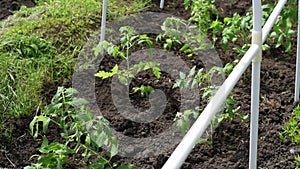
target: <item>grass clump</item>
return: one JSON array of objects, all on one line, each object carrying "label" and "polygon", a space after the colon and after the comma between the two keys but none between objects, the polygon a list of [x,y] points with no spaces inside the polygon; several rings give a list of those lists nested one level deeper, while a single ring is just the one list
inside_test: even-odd
[{"label": "grass clump", "polygon": [[42,88],[43,82],[47,81],[49,82],[59,76],[60,69],[64,63],[59,56],[55,47],[50,43],[34,35],[27,36],[15,34],[13,36],[5,37],[0,43],[0,77],[2,82],[0,85],[0,110],[5,118],[10,117],[17,117],[21,115],[28,115],[32,113],[32,111],[36,110],[41,101],[39,94]]},{"label": "grass clump", "polygon": [[[28,8],[24,6],[12,16],[7,19],[0,22],[0,76],[1,80],[0,87],[0,130],[6,127],[4,123],[5,119],[26,115],[30,115],[39,109],[44,107],[45,103],[43,103],[41,93],[43,86],[49,86],[49,84],[71,78],[76,57],[91,33],[100,28],[102,0],[43,0],[39,0],[34,8]],[[150,1],[137,0],[131,1],[110,0],[108,8],[108,20],[112,20],[129,14],[138,12],[146,7]]]}]

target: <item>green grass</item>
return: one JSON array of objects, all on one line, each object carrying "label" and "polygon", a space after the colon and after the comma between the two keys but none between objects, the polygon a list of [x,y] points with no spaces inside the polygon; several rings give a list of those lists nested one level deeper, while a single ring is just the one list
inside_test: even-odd
[{"label": "green grass", "polygon": [[[283,127],[283,133],[279,133],[279,135],[282,140],[286,140],[287,139],[291,140],[293,144],[300,146],[300,130],[299,126],[300,118],[300,105],[297,105],[294,110],[292,115],[289,117],[289,121]],[[300,156],[298,155],[296,155],[295,158],[295,160],[297,168],[300,168]]]},{"label": "green grass", "polygon": [[[75,59],[86,41],[89,35],[100,28],[101,18],[102,0],[49,0],[45,1],[40,1],[36,7],[32,8],[23,7],[14,15],[5,20],[0,22],[0,77],[1,81],[0,86],[0,130],[5,128],[3,124],[5,119],[34,114],[39,108],[43,108],[44,104],[42,101],[41,93],[43,85],[50,84],[66,79],[70,79],[73,72],[73,67]],[[112,20],[132,13],[136,13],[150,5],[149,1],[139,0],[130,1],[122,0],[110,0],[108,10],[108,20]],[[5,130],[10,129],[7,125]]]}]

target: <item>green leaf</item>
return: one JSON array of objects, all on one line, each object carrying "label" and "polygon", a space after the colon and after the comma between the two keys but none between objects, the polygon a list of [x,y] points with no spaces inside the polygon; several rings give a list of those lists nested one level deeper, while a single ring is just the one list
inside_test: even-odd
[{"label": "green leaf", "polygon": [[188,77],[193,77],[195,73],[195,70],[196,66],[194,66],[190,71]]},{"label": "green leaf", "polygon": [[110,71],[112,72],[100,71],[99,72],[95,74],[95,76],[100,77],[103,79],[109,78],[115,75],[116,73],[117,75],[118,69],[118,65],[116,64],[112,70]]},{"label": "green leaf", "polygon": [[179,75],[180,79],[185,79],[186,77],[186,76],[183,72],[179,72]]},{"label": "green leaf", "polygon": [[132,164],[127,164],[125,165],[123,165],[116,168],[118,169],[134,169],[134,165]]},{"label": "green leaf", "polygon": [[94,52],[94,56],[98,56],[100,52],[101,47],[97,46],[92,49]]},{"label": "green leaf", "polygon": [[172,46],[172,40],[170,39],[166,39],[166,43],[167,43],[166,49],[170,49]]},{"label": "green leaf", "polygon": [[270,36],[270,40],[271,38],[272,40],[276,38],[277,37],[277,33],[274,31],[270,34],[269,38]]},{"label": "green leaf", "polygon": [[41,147],[42,149],[47,146],[48,146],[48,142],[49,144],[48,140],[46,136],[43,136],[43,141],[41,145]]},{"label": "green leaf", "polygon": [[102,147],[103,145],[107,145],[108,141],[108,137],[105,132],[102,132],[101,129],[96,129],[98,130],[93,130],[91,133],[91,137],[93,141],[97,144],[98,147]]},{"label": "green leaf", "polygon": [[50,120],[51,119],[47,117],[47,118],[43,120],[43,131],[45,134],[47,130],[49,125]]},{"label": "green leaf", "polygon": [[116,137],[112,137],[111,140],[111,146],[110,155],[109,153],[110,158],[111,158],[117,154],[118,154],[118,142]]},{"label": "green leaf", "polygon": [[132,93],[135,93],[141,90],[140,87],[133,87],[132,89]]},{"label": "green leaf", "polygon": [[230,19],[232,18],[226,17],[223,19],[224,23],[228,24],[226,23],[228,23],[232,20]]},{"label": "green leaf", "polygon": [[243,119],[241,120],[246,120],[248,117],[248,115],[240,114],[242,113],[237,113],[238,118]]},{"label": "green leaf", "polygon": [[91,164],[86,168],[89,169],[104,169],[104,167],[106,163],[106,161],[102,159],[99,161]]},{"label": "green leaf", "polygon": [[156,78],[159,79],[160,79],[161,75],[161,72],[160,68],[156,67],[152,68],[152,71]]},{"label": "green leaf", "polygon": [[29,128],[32,136],[33,134],[34,136],[34,128],[33,130],[34,126],[34,123],[35,125],[37,118],[38,120],[38,116],[35,116],[31,122],[30,121]]},{"label": "green leaf", "polygon": [[228,39],[224,37],[222,39],[222,43],[224,47],[225,50],[228,50]]}]

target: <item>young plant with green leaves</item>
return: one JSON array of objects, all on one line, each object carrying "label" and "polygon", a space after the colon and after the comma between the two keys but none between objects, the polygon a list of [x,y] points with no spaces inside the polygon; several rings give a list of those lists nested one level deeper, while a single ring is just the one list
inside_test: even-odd
[{"label": "young plant with green leaves", "polygon": [[212,15],[218,15],[218,13],[215,4],[214,5],[215,0],[184,0],[184,5],[186,9],[190,8],[191,10],[191,17],[189,20],[194,23],[196,23],[198,27],[202,32],[206,36],[210,27],[206,25],[213,23],[212,22]]},{"label": "young plant with green leaves", "polygon": [[[216,92],[219,86],[215,85],[212,85],[212,79],[214,75],[218,74],[224,77],[229,74],[230,74],[234,67],[237,62],[236,60],[234,63],[229,63],[223,68],[218,67],[214,67],[206,72],[202,68],[196,74],[196,67],[193,67],[190,71],[188,75],[181,72],[179,74],[180,78],[175,81],[173,88],[179,88],[182,90],[188,90],[195,87],[200,87],[200,89],[203,93],[201,99],[208,102]],[[213,121],[218,125],[222,122],[221,121],[227,118],[231,120],[236,116],[243,120],[247,118],[247,116],[240,113],[238,113],[239,107],[236,107],[237,101],[232,98],[234,97],[229,96],[224,104],[225,109],[225,113],[216,116]],[[187,110],[183,112],[178,112],[175,119],[180,130],[182,134],[186,133],[190,127],[191,123],[191,116],[195,119],[200,115],[201,109],[197,107],[195,110]]]},{"label": "young plant with green leaves", "polygon": [[133,87],[132,89],[132,93],[135,93],[140,92],[140,93],[142,97],[146,96],[147,97],[150,93],[154,91],[153,87],[152,87],[148,85],[146,86],[142,85],[139,87]]},{"label": "young plant with green leaves", "polygon": [[[245,16],[241,16],[236,13],[231,17],[225,17],[223,23],[222,40],[225,50],[227,50],[229,42],[240,45],[242,46],[233,48],[238,54],[243,55],[247,51],[250,46],[251,40],[251,33],[253,20],[252,19],[252,11],[248,11]],[[292,42],[293,35],[295,35],[295,31],[293,29],[292,24],[297,21],[297,8],[296,1],[295,0],[291,1],[288,1],[287,6],[283,9],[274,25],[271,34],[270,32],[269,40],[273,43],[275,43],[275,48],[282,46],[285,48],[286,52],[291,52]],[[276,5],[268,1],[262,7],[263,25],[270,15]],[[264,43],[263,48],[264,51],[270,49],[270,46]]]},{"label": "young plant with green leaves", "polygon": [[205,34],[194,25],[181,19],[172,17],[168,17],[163,24],[162,29],[164,33],[157,36],[156,41],[164,41],[164,43],[163,48],[167,50],[173,49],[174,50],[178,50],[185,53],[189,57],[194,55],[197,51],[202,50],[210,46],[208,42],[207,41]]},{"label": "young plant with green leaves", "polygon": [[130,49],[137,45],[143,45],[145,42],[148,46],[150,55],[152,54],[152,42],[150,38],[146,35],[145,34],[141,35],[138,35],[134,29],[134,28],[127,26],[120,28],[121,37],[120,42],[120,46],[115,45],[109,42],[105,41],[99,46],[95,47],[94,50],[96,56],[99,54],[101,46],[109,55],[111,55],[116,58],[116,57],[120,57],[122,59],[126,60],[126,69],[119,70],[119,65],[115,65],[110,72],[108,72],[101,70],[97,73],[94,75],[103,79],[111,77],[115,75],[118,75],[119,80],[122,84],[129,85],[128,83],[129,79],[134,78],[134,73],[143,70],[145,71],[151,69],[154,75],[159,79],[161,74],[159,66],[161,64],[154,62],[150,61],[140,62],[136,64],[132,65],[130,63]]},{"label": "young plant with green leaves", "polygon": [[[53,98],[50,105],[48,105],[46,109],[34,117],[29,126],[31,133],[36,140],[42,134],[43,141],[41,147],[38,149],[41,154],[31,156],[33,157],[37,157],[37,163],[30,166],[25,167],[25,169],[52,168],[62,169],[64,165],[68,163],[68,158],[75,158],[75,154],[81,153],[82,159],[81,163],[87,165],[89,169],[111,169],[115,168],[120,169],[132,169],[134,165],[125,165],[119,166],[115,163],[111,163],[111,158],[118,153],[118,144],[117,140],[113,135],[108,121],[103,116],[94,116],[86,105],[87,101],[83,99],[74,97],[77,93],[76,89],[59,87],[56,94]],[[49,123],[52,123],[58,127],[62,141],[60,142],[52,142],[51,144],[47,138]],[[88,162],[91,156],[97,159],[97,161],[90,164]],[[100,152],[96,151],[100,148],[104,149]]]}]

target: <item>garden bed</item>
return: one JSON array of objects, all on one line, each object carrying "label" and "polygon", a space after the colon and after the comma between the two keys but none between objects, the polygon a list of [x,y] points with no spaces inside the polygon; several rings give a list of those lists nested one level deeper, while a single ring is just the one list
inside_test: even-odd
[{"label": "garden bed", "polygon": [[[294,156],[300,153],[300,149],[292,144],[290,141],[282,141],[279,137],[279,132],[282,132],[282,126],[287,123],[288,117],[292,114],[295,104],[293,101],[296,46],[295,37],[294,40],[291,54],[285,53],[283,48],[274,48],[271,43],[271,49],[263,53],[262,69],[261,76],[261,94],[259,126],[258,159],[258,167],[263,168],[295,168]],[[212,135],[212,145],[200,144],[196,146],[188,157],[182,168],[186,169],[213,168],[248,168],[249,144],[250,127],[249,118],[245,120],[236,119],[232,121],[227,119],[222,122]],[[168,75],[163,73],[160,82],[156,87],[164,91],[169,92],[167,96],[168,104],[167,111],[154,122],[141,124],[134,123],[119,116],[111,99],[111,95],[110,80],[106,80],[96,79],[96,94],[97,102],[105,117],[111,122],[111,126],[116,130],[126,135],[134,137],[145,137],[154,135],[165,129],[167,125],[171,124],[179,108],[177,105],[180,101],[178,91],[172,91],[172,82],[175,82]],[[29,159],[31,155],[38,153],[36,148],[40,146],[41,140],[34,141],[29,131],[28,127],[32,117],[24,117],[6,121],[14,126],[14,131],[11,138],[7,138],[0,136],[1,141],[0,146],[0,166],[6,168],[21,168],[32,163]],[[238,101],[240,108],[239,112],[250,115],[250,101],[251,71],[250,67],[239,81],[233,93],[234,99]],[[144,158],[126,158],[118,156],[112,160],[122,163],[133,163],[137,169],[142,168],[148,169],[155,168],[161,168],[177,145],[173,145],[173,149],[156,156]],[[230,17],[235,11],[243,16],[250,6],[252,2],[235,0],[231,2],[222,0],[216,0],[215,3],[220,14],[220,18]],[[154,1],[154,6],[148,10],[164,12],[186,19],[190,16],[188,9],[184,11],[183,2],[173,1],[166,0],[165,10],[158,9],[159,1]],[[216,41],[216,49],[224,65],[235,60],[241,58],[231,50],[225,52],[220,41]],[[148,100],[136,93],[129,96],[135,107],[144,110],[149,109],[149,104]],[[154,77],[150,72],[143,72],[138,75],[142,81],[133,81],[131,85],[149,84],[153,85]],[[107,71],[111,69],[117,61],[111,60],[109,55],[99,65],[100,68],[104,67]],[[55,93],[57,86],[44,87],[43,93],[47,94],[45,100],[50,100]],[[50,127],[49,136],[49,140],[59,140],[58,129]],[[197,64],[201,68],[201,60],[194,59],[184,59],[189,66]],[[76,160],[71,160],[65,168],[85,168],[77,164]],[[155,44],[157,49],[162,44]],[[66,86],[71,86],[69,81]],[[1,5],[1,8],[6,7]]]}]

